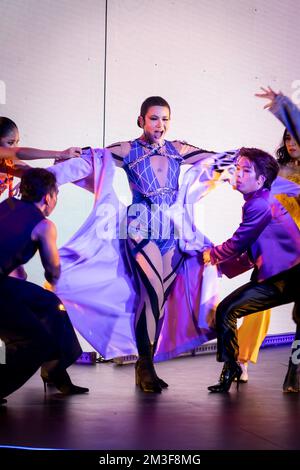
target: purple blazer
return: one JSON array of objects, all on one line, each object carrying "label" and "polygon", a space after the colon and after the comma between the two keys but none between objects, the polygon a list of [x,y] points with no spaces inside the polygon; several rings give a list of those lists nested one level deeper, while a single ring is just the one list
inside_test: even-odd
[{"label": "purple blazer", "polygon": [[269,190],[265,189],[260,190],[244,195],[245,202],[243,209],[242,222],[232,237],[220,245],[213,247],[211,251],[211,258],[212,264],[216,264],[229,258],[238,256],[246,250],[255,265],[254,280],[261,281],[267,279],[300,263],[300,231],[290,215],[284,207],[271,195]]}]

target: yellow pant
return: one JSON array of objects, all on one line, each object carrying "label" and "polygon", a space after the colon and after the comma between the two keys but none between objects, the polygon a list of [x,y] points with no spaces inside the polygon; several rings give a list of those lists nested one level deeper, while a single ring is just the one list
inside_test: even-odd
[{"label": "yellow pant", "polygon": [[248,315],[243,318],[243,322],[238,331],[239,355],[239,360],[242,362],[250,361],[256,364],[258,355],[259,349],[267,333],[270,321],[271,310],[266,310],[259,313]]}]

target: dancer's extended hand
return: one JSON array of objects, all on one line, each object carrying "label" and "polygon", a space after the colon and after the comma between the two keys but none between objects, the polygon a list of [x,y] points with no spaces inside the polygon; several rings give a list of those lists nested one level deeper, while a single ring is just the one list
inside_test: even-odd
[{"label": "dancer's extended hand", "polygon": [[270,86],[266,87],[268,88],[260,87],[263,92],[264,93],[255,93],[255,96],[266,99],[270,100],[269,103],[265,104],[264,109],[267,109],[271,107],[274,103],[275,99],[278,95],[278,94],[282,94],[280,92],[278,93],[274,92],[274,91]]}]

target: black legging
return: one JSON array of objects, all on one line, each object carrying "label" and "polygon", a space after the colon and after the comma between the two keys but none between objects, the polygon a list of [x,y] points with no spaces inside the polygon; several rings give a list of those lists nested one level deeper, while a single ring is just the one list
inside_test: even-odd
[{"label": "black legging", "polygon": [[216,325],[218,337],[218,341],[217,360],[221,362],[237,360],[239,352],[237,336],[237,319],[247,315],[253,314],[271,308],[292,302],[295,302],[293,313],[293,318],[297,326],[295,339],[300,339],[300,294],[299,290],[300,280],[300,264],[289,270],[259,283],[255,282],[250,282],[237,289],[224,299],[218,306],[216,314]]},{"label": "black legging", "polygon": [[0,397],[4,397],[12,393],[24,384],[45,361],[55,361],[44,366],[46,374],[48,368],[58,367],[64,370],[79,357],[82,351],[69,318],[65,310],[61,308],[61,302],[55,294],[29,282],[8,277],[0,280],[0,338],[5,343],[6,355],[6,363],[0,365]]}]

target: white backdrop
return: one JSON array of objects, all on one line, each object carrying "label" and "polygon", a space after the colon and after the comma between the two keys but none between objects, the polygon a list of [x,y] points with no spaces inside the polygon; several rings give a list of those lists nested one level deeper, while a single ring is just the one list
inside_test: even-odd
[{"label": "white backdrop", "polygon": [[[182,139],[207,149],[220,150],[236,148],[242,146],[256,146],[273,153],[280,142],[283,128],[270,113],[262,110],[264,103],[253,96],[260,86],[269,84],[276,90],[280,89],[291,96],[299,78],[300,58],[298,52],[300,34],[298,24],[299,0],[150,0],[0,0],[0,83],[5,84],[6,96],[5,104],[0,98],[0,114],[14,119],[19,127],[22,145],[45,148],[62,149],[72,145],[100,147],[116,141],[127,140],[139,136],[136,120],[141,102],[148,96],[158,94],[166,98],[171,104],[172,120],[169,138]],[[209,195],[205,203],[203,226],[213,241],[218,243],[229,237],[240,218],[241,196],[227,187],[223,187]],[[66,241],[86,217],[92,202],[92,196],[70,184],[60,190],[58,206],[52,218],[58,227],[60,245]],[[293,331],[294,325],[290,317],[291,306],[273,310],[270,333]],[[114,184],[121,198],[129,203],[130,197],[125,176],[118,169]],[[222,281],[221,298],[249,278],[247,273],[239,278]],[[38,260],[33,260],[29,265],[30,278],[35,282],[42,283],[42,271]]]}]

